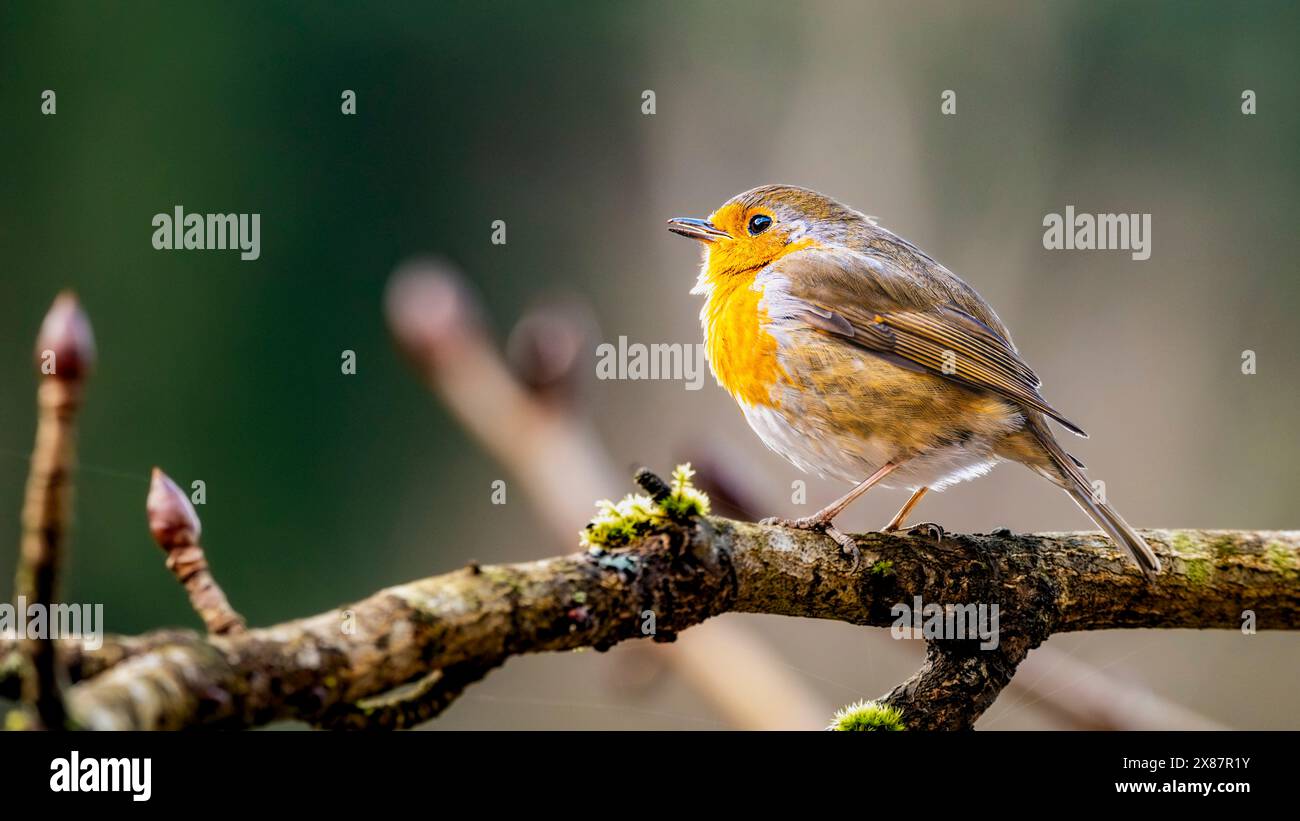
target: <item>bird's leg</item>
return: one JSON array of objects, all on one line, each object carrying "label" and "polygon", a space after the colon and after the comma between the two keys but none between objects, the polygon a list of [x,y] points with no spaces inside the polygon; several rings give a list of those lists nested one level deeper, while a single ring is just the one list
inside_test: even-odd
[{"label": "bird's leg", "polygon": [[853,565],[855,570],[861,554],[854,539],[834,528],[832,522],[835,517],[873,486],[877,484],[898,467],[900,463],[889,462],[882,467],[839,499],[813,515],[792,520],[773,517],[762,519],[761,524],[771,525],[824,532],[839,544],[845,553],[853,557]]},{"label": "bird's leg", "polygon": [[891,462],[886,464],[839,499],[812,515],[792,520],[774,517],[763,519],[760,523],[800,529],[823,530],[846,508],[873,486],[877,484],[900,465]]},{"label": "bird's leg", "polygon": [[941,540],[945,532],[941,526],[933,522],[919,522],[912,525],[901,524],[918,502],[929,490],[928,486],[923,486],[916,490],[889,523],[882,528],[882,533],[894,533],[900,530],[905,530],[911,534],[915,534],[922,530],[939,542]]},{"label": "bird's leg", "polygon": [[897,531],[902,528],[902,523],[919,501],[929,490],[928,486],[922,486],[916,490],[892,519],[882,528],[882,532],[887,533],[892,533]]}]

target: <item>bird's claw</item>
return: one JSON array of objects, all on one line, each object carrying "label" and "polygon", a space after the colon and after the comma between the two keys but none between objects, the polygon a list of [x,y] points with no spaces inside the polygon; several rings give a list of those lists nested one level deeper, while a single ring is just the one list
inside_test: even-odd
[{"label": "bird's claw", "polygon": [[942,541],[945,534],[944,528],[939,524],[932,522],[918,522],[910,527],[907,531],[908,535],[917,536],[928,536],[938,542]]},{"label": "bird's claw", "polygon": [[840,547],[842,552],[852,559],[852,570],[856,570],[860,562],[861,554],[856,542],[853,538],[839,531],[827,520],[814,516],[795,519],[788,519],[777,517],[768,517],[760,520],[759,524],[824,533],[832,538]]},{"label": "bird's claw", "polygon": [[842,553],[850,557],[852,561],[851,568],[851,572],[857,571],[861,558],[861,553],[854,538],[839,531],[828,523],[824,527],[824,531],[840,546]]},{"label": "bird's claw", "polygon": [[814,516],[791,519],[779,517],[767,517],[760,520],[759,524],[767,526],[773,526],[820,532],[824,532],[829,523]]}]

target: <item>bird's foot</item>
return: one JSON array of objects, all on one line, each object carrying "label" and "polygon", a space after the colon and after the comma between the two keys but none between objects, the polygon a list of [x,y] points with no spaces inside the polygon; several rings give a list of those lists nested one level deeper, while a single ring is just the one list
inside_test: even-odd
[{"label": "bird's foot", "polygon": [[884,533],[895,534],[901,531],[913,536],[927,536],[937,542],[941,542],[946,532],[942,526],[933,522],[919,522],[911,525],[901,525],[883,530]]},{"label": "bird's foot", "polygon": [[829,519],[815,515],[796,519],[788,519],[777,517],[770,517],[762,519],[759,523],[763,525],[774,526],[824,533],[833,539],[840,547],[843,554],[851,558],[852,562],[851,570],[856,571],[860,562],[861,554],[856,542],[852,537],[836,529]]},{"label": "bird's foot", "polygon": [[928,536],[937,542],[941,542],[945,534],[944,528],[939,524],[932,522],[920,522],[911,526],[907,531],[909,535],[923,535]]}]

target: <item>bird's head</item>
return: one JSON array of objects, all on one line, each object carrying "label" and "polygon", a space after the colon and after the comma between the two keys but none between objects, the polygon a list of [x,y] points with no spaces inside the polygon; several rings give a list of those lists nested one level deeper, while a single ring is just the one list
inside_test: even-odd
[{"label": "bird's head", "polygon": [[788,185],[766,185],[735,195],[705,219],[675,218],[668,221],[669,231],[697,240],[704,244],[705,262],[702,279],[714,282],[727,277],[751,274],[789,254],[808,247],[841,245],[856,231],[870,224],[865,216],[815,191]]}]

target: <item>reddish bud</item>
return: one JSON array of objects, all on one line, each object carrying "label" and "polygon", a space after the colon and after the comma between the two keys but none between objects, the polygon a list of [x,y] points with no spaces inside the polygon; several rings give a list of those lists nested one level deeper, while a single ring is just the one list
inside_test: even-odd
[{"label": "reddish bud", "polygon": [[507,359],[514,373],[524,385],[540,396],[550,399],[570,400],[580,393],[582,377],[586,374],[584,356],[595,333],[589,314],[580,303],[570,300],[543,305],[530,310],[513,328],[506,345]]},{"label": "reddish bud", "polygon": [[385,294],[385,312],[390,330],[402,350],[418,362],[435,363],[440,356],[449,354],[468,337],[479,332],[481,325],[477,306],[463,284],[459,275],[450,265],[437,260],[423,259],[405,263],[392,275]]},{"label": "reddish bud", "polygon": [[146,504],[147,517],[151,534],[158,545],[166,550],[198,543],[201,527],[200,521],[189,499],[179,486],[156,466],[152,473],[151,485]]},{"label": "reddish bud", "polygon": [[39,371],[42,375],[68,381],[80,380],[90,373],[96,361],[96,350],[92,328],[75,295],[69,291],[64,291],[57,296],[42,323],[36,339],[36,363]]}]

